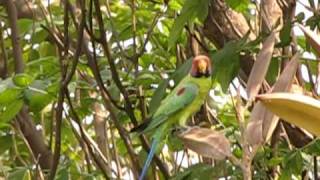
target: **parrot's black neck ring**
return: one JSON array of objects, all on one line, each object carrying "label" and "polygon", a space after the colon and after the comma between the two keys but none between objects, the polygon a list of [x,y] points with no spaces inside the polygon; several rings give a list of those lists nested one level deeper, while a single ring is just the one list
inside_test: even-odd
[{"label": "parrot's black neck ring", "polygon": [[206,78],[211,76],[211,73],[208,71],[205,72],[207,73],[195,72],[197,73],[192,73],[191,76],[197,78],[206,77]]}]

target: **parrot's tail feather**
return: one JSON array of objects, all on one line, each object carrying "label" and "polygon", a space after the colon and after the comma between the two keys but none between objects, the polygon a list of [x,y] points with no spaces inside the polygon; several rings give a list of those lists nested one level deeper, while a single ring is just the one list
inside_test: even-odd
[{"label": "parrot's tail feather", "polygon": [[150,165],[155,153],[155,151],[157,147],[159,139],[155,138],[157,139],[153,139],[152,143],[147,159],[145,163],[142,171],[140,175],[139,180],[143,180],[145,176]]}]

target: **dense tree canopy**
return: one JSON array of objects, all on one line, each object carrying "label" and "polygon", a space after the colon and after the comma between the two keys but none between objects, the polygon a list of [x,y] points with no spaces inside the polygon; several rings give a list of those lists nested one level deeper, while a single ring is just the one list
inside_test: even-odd
[{"label": "dense tree canopy", "polygon": [[265,179],[318,178],[318,159],[320,143],[315,136],[320,135],[319,103],[320,67],[317,59],[320,52],[319,29],[319,2],[312,0],[162,0],[0,0],[0,179],[137,179],[149,150],[150,134],[138,135],[130,133],[130,129],[148,120],[161,104],[161,100],[188,74],[193,56],[204,54],[211,58],[214,72],[212,76],[213,86],[206,101],[198,113],[193,116],[188,123],[193,129],[182,132],[174,128],[167,138],[163,140],[164,148],[156,154],[148,174],[148,179],[219,179]]}]

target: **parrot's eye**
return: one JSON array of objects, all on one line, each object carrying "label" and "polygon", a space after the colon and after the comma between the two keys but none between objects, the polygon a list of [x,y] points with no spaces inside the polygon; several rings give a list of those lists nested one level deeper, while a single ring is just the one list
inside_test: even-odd
[{"label": "parrot's eye", "polygon": [[201,56],[197,56],[193,59],[191,71],[191,76],[199,78],[200,77],[209,77],[211,74],[211,62],[207,56],[199,55]]}]

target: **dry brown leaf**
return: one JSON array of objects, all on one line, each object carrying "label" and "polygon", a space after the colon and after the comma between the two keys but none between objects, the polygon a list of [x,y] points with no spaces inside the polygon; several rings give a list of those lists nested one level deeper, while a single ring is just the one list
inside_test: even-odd
[{"label": "dry brown leaf", "polygon": [[265,116],[266,110],[266,108],[260,103],[262,102],[258,102],[254,107],[251,113],[251,114],[248,125],[246,127],[245,133],[245,137],[248,143],[251,145],[259,144],[263,142],[262,129],[262,123]]},{"label": "dry brown leaf", "polygon": [[299,27],[303,32],[306,38],[306,39],[308,42],[317,53],[318,57],[320,54],[320,36],[311,30],[307,27],[301,26],[303,25],[298,25]]},{"label": "dry brown leaf", "polygon": [[264,41],[263,46],[258,55],[251,71],[247,84],[247,92],[249,99],[251,99],[258,94],[259,90],[267,72],[272,56],[274,48],[275,40],[275,33],[271,33],[268,38]]},{"label": "dry brown leaf", "polygon": [[[289,91],[295,76],[299,63],[299,58],[300,54],[296,53],[291,59],[289,63],[288,63],[273,87],[272,92],[285,92]],[[263,136],[266,141],[269,140],[273,132],[277,125],[279,118],[276,116],[271,112],[267,110],[266,109],[265,115],[262,126],[263,132]]]},{"label": "dry brown leaf", "polygon": [[[262,1],[261,2],[261,7],[262,23],[266,24],[265,26],[269,27],[267,28],[269,29],[262,29],[263,32],[267,32],[269,30],[273,28],[271,27],[276,27],[277,30],[281,30],[281,29],[283,26],[283,22],[282,17],[283,15],[282,10],[277,0],[264,0]],[[281,23],[278,25],[276,24]]]},{"label": "dry brown leaf", "polygon": [[298,53],[296,53],[291,59],[283,71],[278,79],[274,84],[272,92],[278,92],[287,91],[289,90],[291,86],[297,70],[299,64],[299,60],[300,54]]},{"label": "dry brown leaf", "polygon": [[270,94],[259,95],[257,98],[261,100],[262,103],[272,112],[286,121],[295,125],[301,128],[303,128],[318,136],[320,135],[320,101],[317,100],[311,97],[299,94],[287,93],[272,93]]},{"label": "dry brown leaf", "polygon": [[[279,117],[275,115],[263,106],[261,102],[255,103],[255,105],[251,113],[250,119],[245,132],[245,136],[249,144],[253,145],[258,144],[264,141],[268,141],[270,138],[278,122]],[[274,85],[272,92],[288,91],[291,86],[297,69],[299,64],[299,54],[297,53],[292,57],[290,61],[285,68],[277,81]]]},{"label": "dry brown leaf", "polygon": [[180,134],[179,136],[182,140],[185,146],[195,152],[203,156],[208,157],[210,157],[219,160],[225,159],[227,157],[231,156],[231,150],[229,140],[225,137],[223,133],[211,129],[205,128],[194,127]]}]

